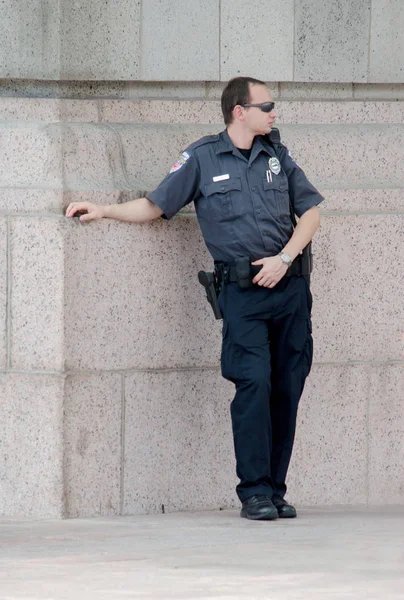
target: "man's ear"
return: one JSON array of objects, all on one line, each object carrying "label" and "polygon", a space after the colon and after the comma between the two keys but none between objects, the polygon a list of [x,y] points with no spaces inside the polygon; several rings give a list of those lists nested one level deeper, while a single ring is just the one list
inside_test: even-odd
[{"label": "man's ear", "polygon": [[233,110],[233,116],[234,118],[239,120],[243,120],[244,116],[244,114],[241,106],[237,104]]}]

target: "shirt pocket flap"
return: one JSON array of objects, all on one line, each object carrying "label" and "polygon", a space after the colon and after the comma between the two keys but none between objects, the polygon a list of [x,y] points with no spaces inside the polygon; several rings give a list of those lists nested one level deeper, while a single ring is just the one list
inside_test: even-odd
[{"label": "shirt pocket flap", "polygon": [[288,190],[287,180],[281,177],[274,175],[272,176],[272,180],[268,181],[267,178],[263,178],[263,186],[264,190],[278,190],[284,192]]},{"label": "shirt pocket flap", "polygon": [[242,190],[241,182],[241,178],[233,178],[231,179],[218,182],[213,182],[209,184],[205,185],[206,196],[208,196],[219,193],[226,193],[233,190]]}]

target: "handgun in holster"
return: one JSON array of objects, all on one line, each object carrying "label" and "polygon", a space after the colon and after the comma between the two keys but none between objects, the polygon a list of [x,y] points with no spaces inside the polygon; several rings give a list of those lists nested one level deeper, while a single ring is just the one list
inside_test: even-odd
[{"label": "handgun in holster", "polygon": [[198,279],[201,284],[205,288],[207,299],[211,306],[213,310],[215,318],[218,320],[222,319],[223,317],[218,301],[219,285],[214,273],[210,272],[198,271]]}]

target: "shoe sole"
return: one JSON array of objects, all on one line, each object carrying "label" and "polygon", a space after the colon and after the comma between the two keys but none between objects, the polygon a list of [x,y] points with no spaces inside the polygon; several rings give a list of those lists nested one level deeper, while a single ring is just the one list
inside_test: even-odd
[{"label": "shoe sole", "polygon": [[273,511],[271,511],[262,515],[253,516],[251,515],[246,514],[243,510],[241,510],[240,515],[242,518],[246,518],[250,520],[274,520],[278,519],[278,513]]},{"label": "shoe sole", "polygon": [[279,515],[278,513],[278,518],[296,518],[297,516],[297,514],[285,515]]}]

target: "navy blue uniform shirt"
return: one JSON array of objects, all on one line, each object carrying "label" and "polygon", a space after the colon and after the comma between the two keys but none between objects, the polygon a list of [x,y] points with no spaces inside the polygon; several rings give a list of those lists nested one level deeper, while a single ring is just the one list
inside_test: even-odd
[{"label": "navy blue uniform shirt", "polygon": [[[293,234],[293,227],[290,214],[289,196],[294,207],[295,214],[299,217],[312,207],[318,205],[324,198],[308,180],[301,168],[297,165],[284,145],[278,146],[278,153],[263,135],[254,138],[250,158],[246,159],[234,145],[226,130],[217,135],[207,136],[190,145],[173,166],[169,174],[152,193],[147,194],[147,198],[163,210],[165,218],[170,219],[184,206],[194,200],[198,220],[206,245],[214,260],[232,261],[241,256],[248,256],[253,260],[276,255],[283,249]],[[278,157],[281,167],[279,174],[269,172],[269,159]]]}]

